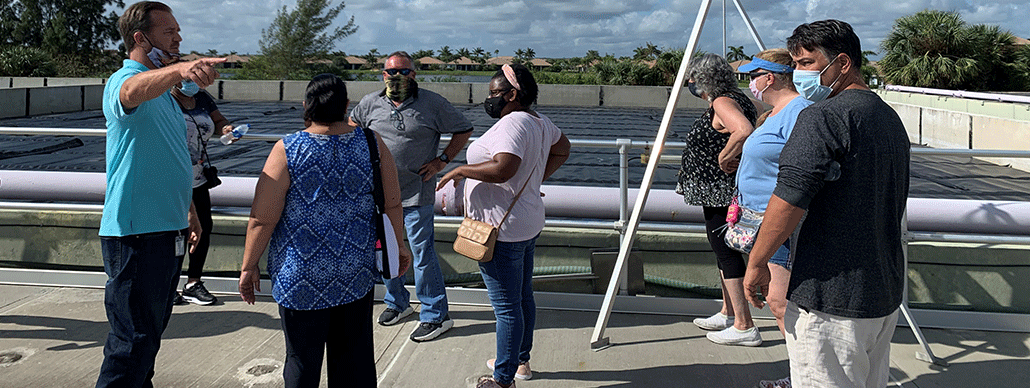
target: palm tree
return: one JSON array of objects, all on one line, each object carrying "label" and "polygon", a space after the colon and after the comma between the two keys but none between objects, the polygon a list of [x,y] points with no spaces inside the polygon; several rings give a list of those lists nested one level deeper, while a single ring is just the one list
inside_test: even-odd
[{"label": "palm tree", "polygon": [[374,48],[369,51],[369,53],[360,57],[367,61],[367,66],[372,69],[376,69],[376,63],[379,57],[378,49]]},{"label": "palm tree", "polygon": [[661,50],[655,45],[648,41],[645,45],[634,49],[634,53],[633,60],[656,60],[659,56],[661,54]]},{"label": "palm tree", "polygon": [[526,55],[526,54],[524,50],[520,48],[521,49],[516,49],[514,53],[515,55],[511,62],[514,64],[523,64],[528,61],[525,59]]},{"label": "palm tree", "polygon": [[435,52],[432,50],[428,50],[423,49],[415,51],[412,55],[413,59],[417,60],[418,59],[426,57],[433,57]]},{"label": "palm tree", "polygon": [[979,28],[970,29],[956,12],[926,10],[915,14],[897,19],[891,32],[881,45],[885,54],[879,65],[888,83],[913,86],[954,89],[971,87],[976,79],[983,74],[983,64],[977,57],[976,52],[981,51],[993,54],[999,51],[996,40],[991,37],[976,37],[975,34],[990,32]]},{"label": "palm tree", "polygon": [[860,71],[862,75],[864,82],[868,85],[874,75],[877,75],[877,70],[874,66],[870,65],[869,56],[878,54],[874,51],[864,50],[861,53],[861,64]]},{"label": "palm tree", "polygon": [[462,57],[471,58],[472,55],[470,50],[466,48],[462,48],[458,49],[456,54],[459,58]]},{"label": "palm tree", "polygon": [[742,46],[728,46],[729,51],[726,54],[725,58],[728,62],[732,62],[740,60],[749,60],[753,58],[745,54]]},{"label": "palm tree", "polygon": [[444,62],[451,62],[456,58],[449,46],[445,45],[439,51],[439,56],[436,58]]},{"label": "palm tree", "polygon": [[476,62],[481,64],[485,64],[489,60],[491,56],[489,52],[480,47],[476,47],[476,48],[472,50],[472,59]]}]

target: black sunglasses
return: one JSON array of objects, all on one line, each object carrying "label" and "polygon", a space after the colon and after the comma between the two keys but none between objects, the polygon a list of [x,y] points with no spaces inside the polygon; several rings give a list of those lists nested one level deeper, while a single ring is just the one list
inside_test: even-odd
[{"label": "black sunglasses", "polygon": [[392,69],[384,69],[385,72],[389,75],[395,75],[399,73],[405,76],[409,75],[409,74],[414,70],[405,68],[403,69],[394,69],[390,68]]},{"label": "black sunglasses", "polygon": [[767,74],[773,74],[773,72],[758,72],[754,73],[749,73],[750,79],[754,80],[755,79],[761,76],[763,76]]}]

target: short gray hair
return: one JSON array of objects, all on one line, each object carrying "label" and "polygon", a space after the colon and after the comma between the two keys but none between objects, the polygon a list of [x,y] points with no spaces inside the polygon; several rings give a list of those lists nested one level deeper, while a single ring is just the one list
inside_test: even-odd
[{"label": "short gray hair", "polygon": [[730,91],[739,91],[733,69],[724,58],[718,55],[710,53],[706,53],[702,57],[693,59],[689,64],[688,73],[688,79],[693,79],[699,91],[707,93],[707,100],[711,102],[716,98]]}]

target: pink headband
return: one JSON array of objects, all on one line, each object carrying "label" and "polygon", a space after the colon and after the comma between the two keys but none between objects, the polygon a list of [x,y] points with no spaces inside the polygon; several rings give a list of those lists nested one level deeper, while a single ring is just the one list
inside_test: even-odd
[{"label": "pink headband", "polygon": [[506,78],[511,85],[517,90],[521,91],[521,88],[516,78],[515,73],[513,69],[510,65],[506,64],[502,66],[502,70]]}]

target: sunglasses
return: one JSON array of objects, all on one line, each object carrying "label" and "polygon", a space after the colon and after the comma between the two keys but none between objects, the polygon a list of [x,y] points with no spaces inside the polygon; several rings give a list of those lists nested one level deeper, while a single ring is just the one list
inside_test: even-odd
[{"label": "sunglasses", "polygon": [[403,69],[384,69],[385,72],[389,75],[395,75],[399,73],[405,76],[409,75],[413,70],[405,68]]},{"label": "sunglasses", "polygon": [[397,109],[392,109],[390,114],[391,120],[395,121],[395,129],[398,131],[404,131],[405,127],[404,120],[402,115]]},{"label": "sunglasses", "polygon": [[769,74],[772,74],[772,72],[758,72],[756,73],[749,73],[750,79],[754,80],[755,79],[762,76]]}]

